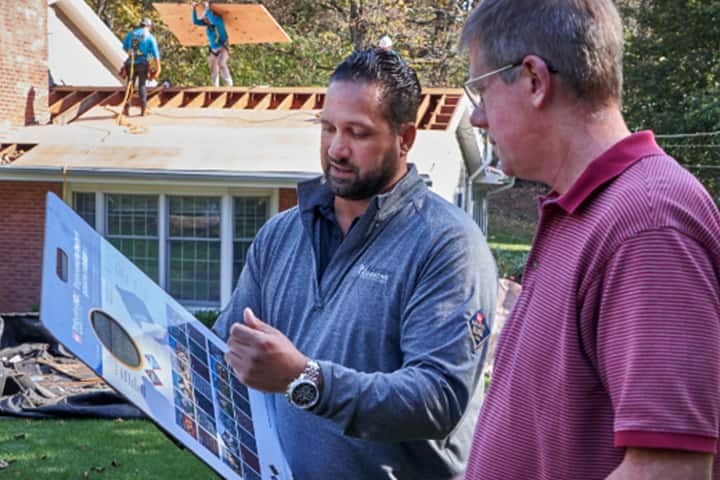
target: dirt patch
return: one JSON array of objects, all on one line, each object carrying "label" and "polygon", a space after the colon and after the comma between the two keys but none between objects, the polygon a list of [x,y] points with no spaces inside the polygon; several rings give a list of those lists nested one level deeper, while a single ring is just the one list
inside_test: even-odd
[{"label": "dirt patch", "polygon": [[516,182],[516,185],[511,188],[492,195],[489,198],[488,206],[490,214],[509,216],[520,221],[531,222],[536,223],[538,218],[537,203],[537,197],[545,194],[548,190],[546,186],[540,184],[527,182]]},{"label": "dirt patch", "polygon": [[502,242],[516,243],[530,243],[538,220],[537,197],[545,194],[549,189],[545,186],[537,183],[517,181],[515,185],[511,188],[492,195],[488,199],[489,227],[489,239]]}]

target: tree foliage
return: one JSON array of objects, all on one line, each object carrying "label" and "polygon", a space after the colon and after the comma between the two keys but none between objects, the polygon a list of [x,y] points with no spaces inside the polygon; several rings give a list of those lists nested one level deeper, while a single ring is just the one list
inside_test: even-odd
[{"label": "tree foliage", "polygon": [[[365,48],[376,44],[382,35],[387,34],[393,39],[395,49],[415,67],[424,86],[458,86],[466,74],[466,62],[457,51],[457,40],[464,21],[475,2],[466,0],[412,1],[392,0],[267,0],[262,2],[292,39],[290,44],[235,45],[231,47],[230,67],[236,84],[249,86],[258,85],[326,85],[328,77],[339,61],[357,48]],[[161,48],[164,76],[174,85],[198,85],[207,84],[209,77],[205,48],[200,47],[186,48],[179,45],[174,36],[162,24],[158,15],[149,0],[86,0],[120,39],[145,16],[152,18],[156,25],[154,32]],[[242,3],[229,0],[225,3]]]},{"label": "tree foliage", "polygon": [[720,128],[720,1],[694,0],[637,0],[621,2],[621,9],[625,15],[626,35],[624,113],[632,130],[652,129],[659,134],[658,141],[662,147],[698,176],[718,200],[720,193],[718,186],[720,174],[720,135],[662,136],[704,132],[718,132]]}]

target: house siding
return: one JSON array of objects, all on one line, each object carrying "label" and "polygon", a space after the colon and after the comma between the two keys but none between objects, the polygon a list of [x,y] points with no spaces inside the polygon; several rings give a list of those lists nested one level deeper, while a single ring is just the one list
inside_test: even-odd
[{"label": "house siding", "polygon": [[0,289],[0,312],[29,312],[40,305],[45,213],[45,201],[47,192],[52,192],[60,196],[62,191],[62,183],[30,182],[16,182],[0,181],[0,215],[3,220],[0,224]]}]

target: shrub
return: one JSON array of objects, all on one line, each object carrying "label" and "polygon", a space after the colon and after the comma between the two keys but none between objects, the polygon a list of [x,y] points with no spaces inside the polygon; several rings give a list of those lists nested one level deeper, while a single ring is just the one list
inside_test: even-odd
[{"label": "shrub", "polygon": [[500,278],[507,278],[519,283],[522,283],[522,276],[529,252],[528,250],[512,250],[500,247],[492,248],[492,250],[495,257],[498,269],[498,274]]},{"label": "shrub", "polygon": [[199,320],[206,326],[211,329],[213,325],[220,313],[220,311],[216,309],[206,309],[204,310],[198,310],[194,311],[194,316]]}]

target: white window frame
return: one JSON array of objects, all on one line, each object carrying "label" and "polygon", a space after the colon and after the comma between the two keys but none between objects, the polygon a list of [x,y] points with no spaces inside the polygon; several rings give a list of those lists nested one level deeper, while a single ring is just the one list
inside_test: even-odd
[{"label": "white window frame", "polygon": [[167,292],[168,282],[168,253],[167,248],[168,236],[169,208],[168,195],[177,196],[205,196],[220,197],[221,214],[220,237],[220,305],[206,305],[190,304],[185,306],[190,310],[225,308],[230,301],[234,287],[233,270],[234,197],[269,197],[269,218],[279,212],[279,188],[293,188],[284,186],[273,186],[256,188],[247,186],[179,185],[134,185],[123,183],[87,183],[72,183],[67,186],[71,198],[73,192],[96,193],[96,231],[104,237],[106,233],[105,216],[105,194],[151,194],[158,195],[158,263],[159,285]]}]

